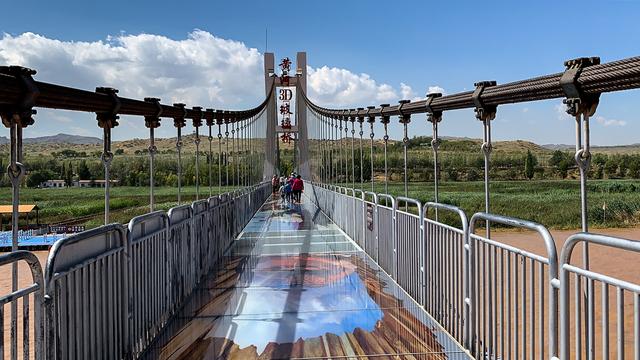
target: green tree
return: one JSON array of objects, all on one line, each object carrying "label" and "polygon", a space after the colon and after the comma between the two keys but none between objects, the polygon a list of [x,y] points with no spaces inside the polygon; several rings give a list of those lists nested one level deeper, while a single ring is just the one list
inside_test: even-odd
[{"label": "green tree", "polygon": [[68,186],[71,186],[73,183],[73,169],[71,163],[68,163],[63,178]]},{"label": "green tree", "polygon": [[533,178],[534,174],[535,167],[537,164],[537,158],[532,154],[530,150],[527,150],[527,154],[525,158],[525,174],[526,178],[530,180]]},{"label": "green tree", "polygon": [[567,177],[567,174],[569,166],[570,166],[568,161],[565,159],[563,159],[558,165],[558,171],[559,171],[562,178],[563,179]]},{"label": "green tree", "polygon": [[92,175],[87,165],[85,160],[81,160],[78,166],[78,175],[80,180],[87,180],[91,179]]},{"label": "green tree", "polygon": [[561,162],[566,159],[566,158],[565,154],[561,151],[559,150],[555,150],[557,151],[554,151],[550,159],[549,160],[549,165],[553,166],[557,166],[559,167]]},{"label": "green tree", "polygon": [[37,170],[30,172],[27,181],[27,186],[32,187],[38,187],[41,183],[54,178],[56,176],[54,172],[45,168],[44,170]]}]

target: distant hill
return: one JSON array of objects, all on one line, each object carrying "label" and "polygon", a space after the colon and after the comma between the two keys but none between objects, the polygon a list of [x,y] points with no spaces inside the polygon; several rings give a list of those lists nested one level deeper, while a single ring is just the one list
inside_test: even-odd
[{"label": "distant hill", "polygon": [[[87,145],[99,144],[102,143],[102,139],[95,137],[82,136],[59,133],[60,134],[49,136],[36,137],[30,138],[24,138],[23,143],[26,144],[64,144]],[[0,137],[0,145],[9,144],[10,139],[4,136]]]},{"label": "distant hill", "polygon": [[[25,153],[33,156],[46,155],[66,149],[93,155],[102,151],[102,138],[65,134],[56,134],[58,135],[29,138],[25,138]],[[545,144],[541,145],[525,140],[514,140],[510,141],[493,141],[493,150],[502,153],[519,154],[524,153],[528,150],[538,155],[549,154],[556,150],[571,152],[575,146],[568,144]],[[482,140],[477,138],[443,136],[440,148],[441,152],[460,153],[479,153]],[[127,140],[113,142],[113,151],[121,150],[130,155],[146,153],[150,140],[136,138]],[[640,154],[640,144],[632,144],[630,145],[606,146],[593,146],[591,150],[595,153],[616,154]],[[171,153],[175,152],[176,137],[170,138],[156,138],[156,145],[160,153]],[[183,139],[183,152],[188,154],[195,152],[194,134],[184,134]],[[8,152],[9,138],[0,136],[0,152]],[[200,151],[208,152],[208,140],[207,136],[201,136]],[[383,140],[376,139],[373,145],[377,148],[383,148]],[[218,138],[214,136],[212,150],[217,153]],[[421,151],[430,151],[430,142],[425,140],[424,146]],[[294,144],[280,144],[280,148],[290,150]],[[401,145],[399,141],[390,139],[389,146],[396,146]],[[227,146],[223,137],[222,142],[223,151]],[[350,137],[342,140],[350,144]]]},{"label": "distant hill", "polygon": [[[591,146],[592,151],[597,153],[614,154],[619,154],[640,153],[640,144],[632,144],[628,145],[624,145],[602,146]],[[551,150],[572,151],[575,149],[575,145],[563,144],[545,144],[541,147]]]}]

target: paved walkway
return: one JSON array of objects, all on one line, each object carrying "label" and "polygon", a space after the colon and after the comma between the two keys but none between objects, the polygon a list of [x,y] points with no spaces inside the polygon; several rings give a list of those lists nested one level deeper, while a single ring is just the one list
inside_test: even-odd
[{"label": "paved walkway", "polygon": [[320,359],[469,359],[467,355],[455,342],[331,221],[305,198],[302,205],[285,205],[278,200],[268,200],[247,226],[217,271],[201,284],[180,314],[175,318],[146,355],[151,359],[284,359],[295,358]]}]

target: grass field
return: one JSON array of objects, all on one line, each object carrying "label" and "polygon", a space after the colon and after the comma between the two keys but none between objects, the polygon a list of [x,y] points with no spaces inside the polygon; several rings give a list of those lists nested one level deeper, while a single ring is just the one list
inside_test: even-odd
[{"label": "grass field", "polygon": [[[568,180],[550,180],[548,181],[497,181],[491,183],[491,212],[534,221],[554,229],[576,229],[580,227],[580,207],[579,182]],[[588,182],[590,226],[602,228],[637,226],[640,222],[640,180],[601,180]],[[484,182],[445,182],[440,184],[440,201],[460,207],[470,216],[475,212],[484,211]],[[409,183],[409,197],[415,198],[423,202],[433,201],[433,183]],[[388,192],[393,195],[404,195],[404,186],[400,183],[390,183]],[[384,193],[384,183],[376,183],[376,192]],[[447,223],[455,224],[456,218],[444,215]],[[371,191],[370,183],[365,185],[365,189]],[[607,210],[602,210],[604,204]]]},{"label": "grass field", "polygon": [[[535,221],[554,229],[577,229],[580,225],[580,209],[579,182],[570,180],[544,181],[496,181],[491,184],[492,212]],[[55,223],[80,218],[79,224],[93,227],[103,224],[104,190],[99,188],[37,189],[22,188],[21,193],[21,204],[35,203],[39,206],[41,223]],[[640,222],[640,180],[595,180],[589,182],[589,212],[591,225],[600,228],[637,226]],[[145,187],[113,187],[111,191],[111,220],[117,222],[127,222],[133,217],[149,211],[149,189]],[[484,191],[482,182],[443,182],[440,186],[440,201],[460,207],[470,216],[476,212],[484,210]],[[168,187],[156,188],[156,208],[166,210],[177,204],[177,189]],[[409,196],[425,202],[433,200],[433,183],[410,183]],[[11,188],[0,188],[0,204],[11,204]],[[402,196],[404,192],[402,183],[389,183],[389,193]],[[195,200],[195,187],[187,187],[183,189],[184,202]],[[377,182],[375,187],[378,193],[384,192],[384,183]],[[208,187],[201,187],[201,199],[209,195]],[[456,218],[444,216],[444,221],[455,224]],[[365,184],[365,189],[370,190],[370,184]],[[212,189],[217,194],[217,186]]]},{"label": "grass field", "polygon": [[[95,188],[36,189],[25,188],[21,190],[21,204],[37,204],[40,208],[40,222],[45,224],[82,219],[77,225],[83,224],[89,227],[95,227],[103,224],[104,218],[104,189]],[[113,187],[110,192],[111,202],[111,221],[124,223],[129,221],[132,217],[143,214],[149,211],[149,189],[145,187]],[[156,210],[167,210],[177,205],[177,188],[165,187],[155,188]],[[196,196],[196,187],[184,187],[182,193],[183,203],[195,200]],[[11,204],[11,188],[0,188],[0,204]],[[207,198],[209,194],[209,187],[200,187],[200,198]],[[8,227],[9,218],[5,218],[3,222],[5,227]],[[213,189],[214,194],[219,193],[216,185]],[[232,187],[223,188],[223,192],[233,189]],[[24,220],[21,216],[21,225]],[[35,224],[35,219],[30,221]]]}]

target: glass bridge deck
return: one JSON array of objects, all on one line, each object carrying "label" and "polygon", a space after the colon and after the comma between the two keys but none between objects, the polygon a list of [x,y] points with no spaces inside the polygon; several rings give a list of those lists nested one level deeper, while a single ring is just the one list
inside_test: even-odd
[{"label": "glass bridge deck", "polygon": [[248,224],[218,268],[206,278],[194,292],[187,304],[171,322],[144,356],[149,359],[285,359],[295,358],[319,359],[470,359],[469,355],[383,271],[332,222],[305,198],[302,205],[284,205],[277,199],[269,199]]}]

